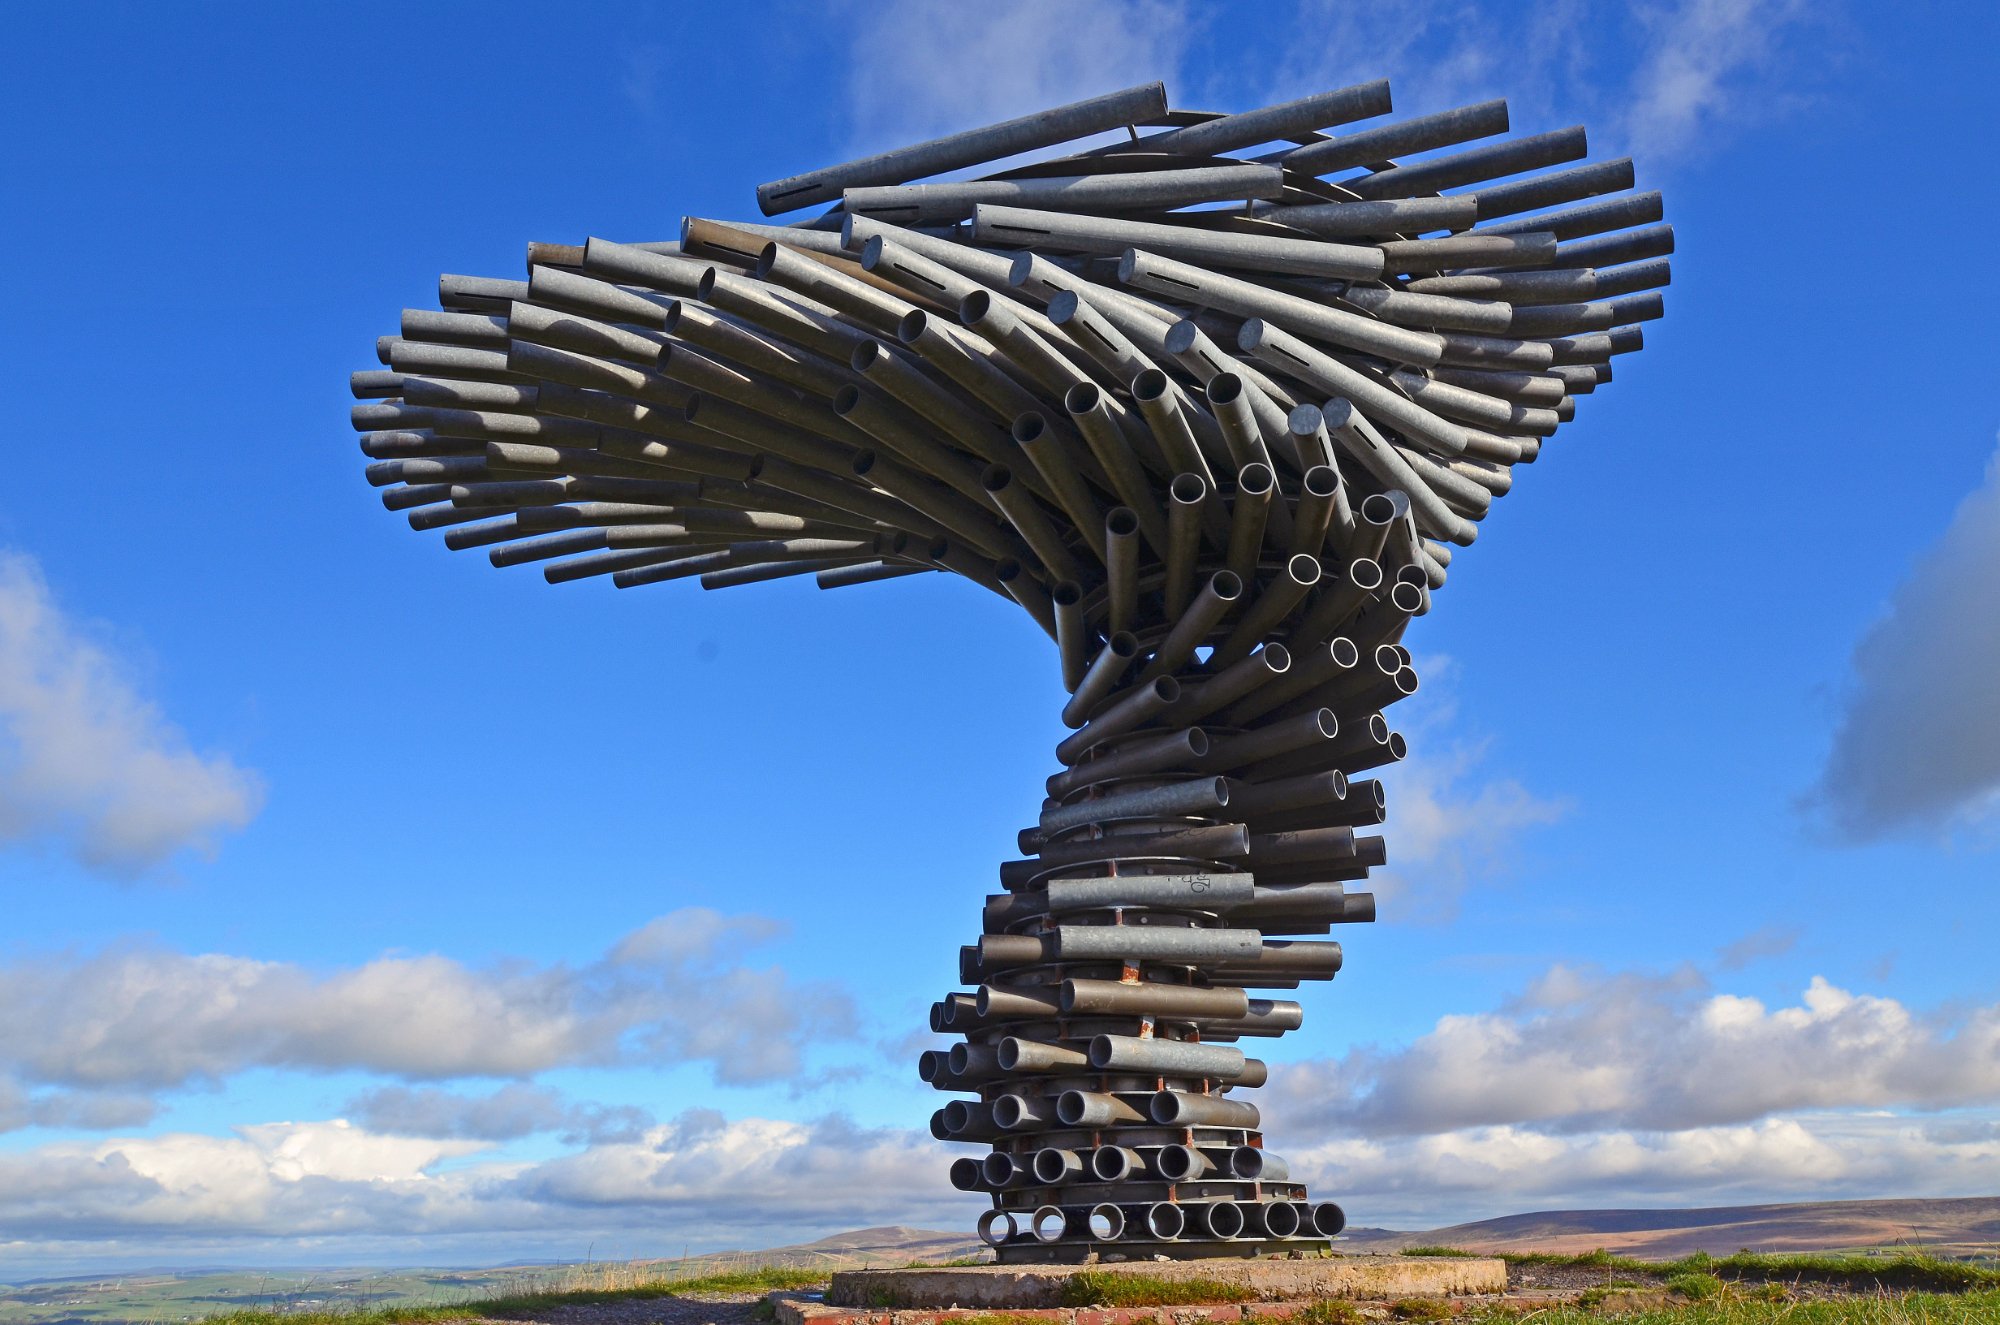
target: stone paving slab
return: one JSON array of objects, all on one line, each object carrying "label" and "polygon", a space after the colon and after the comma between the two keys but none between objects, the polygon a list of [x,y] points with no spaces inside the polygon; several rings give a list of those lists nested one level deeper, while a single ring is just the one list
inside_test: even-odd
[{"label": "stone paving slab", "polygon": [[[1254,1293],[1253,1305],[1335,1298],[1392,1298],[1504,1293],[1508,1282],[1505,1262],[1497,1258],[1415,1257],[1359,1255],[1304,1259],[1117,1262],[1094,1265],[1000,1265],[845,1271],[835,1273],[821,1309],[848,1308],[902,1311],[971,1308],[1029,1311],[1062,1308],[1064,1282],[1079,1273],[1224,1283]],[[1232,1303],[1216,1319],[1241,1319],[1245,1306]],[[1077,1319],[1077,1325],[1123,1325],[1121,1320],[1106,1316],[1102,1321]],[[1151,1320],[1158,1311],[1140,1307],[1137,1319]]]}]

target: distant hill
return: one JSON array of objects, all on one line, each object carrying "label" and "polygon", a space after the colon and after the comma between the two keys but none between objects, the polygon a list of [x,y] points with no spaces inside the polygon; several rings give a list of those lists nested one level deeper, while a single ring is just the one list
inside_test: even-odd
[{"label": "distant hill", "polygon": [[744,1264],[808,1267],[821,1266],[836,1269],[901,1266],[914,1261],[931,1262],[989,1256],[986,1246],[970,1233],[917,1229],[899,1226],[884,1226],[834,1234],[813,1242],[753,1251],[734,1251],[656,1263],[672,1267],[674,1275],[705,1274]]},{"label": "distant hill", "polygon": [[[338,1312],[360,1306],[436,1304],[496,1293],[571,1288],[612,1289],[762,1265],[834,1270],[989,1257],[983,1245],[966,1233],[891,1226],[843,1232],[808,1243],[661,1260],[576,1265],[521,1263],[495,1268],[154,1270],[0,1285],[0,1325],[130,1325],[193,1321],[218,1310],[253,1306]],[[1744,1248],[1763,1252],[1852,1251],[1919,1245],[1943,1255],[1991,1258],[2000,1246],[2000,1197],[1943,1200],[1886,1200],[1668,1210],[1546,1211],[1414,1232],[1356,1227],[1335,1245],[1346,1253],[1393,1252],[1410,1246],[1451,1246],[1474,1252],[1531,1251],[1578,1253],[1602,1248],[1638,1258],[1669,1259],[1700,1250],[1721,1255]]]},{"label": "distant hill", "polygon": [[1394,1251],[1408,1246],[1443,1245],[1483,1252],[1532,1251],[1579,1254],[1600,1248],[1642,1259],[1670,1259],[1702,1251],[1720,1255],[1742,1249],[1764,1252],[1836,1251],[1919,1245],[1945,1255],[1993,1255],[2000,1242],[2000,1197],[1951,1199],[1870,1200],[1689,1209],[1547,1211],[1515,1215],[1418,1232],[1351,1228],[1340,1249],[1350,1251]]}]

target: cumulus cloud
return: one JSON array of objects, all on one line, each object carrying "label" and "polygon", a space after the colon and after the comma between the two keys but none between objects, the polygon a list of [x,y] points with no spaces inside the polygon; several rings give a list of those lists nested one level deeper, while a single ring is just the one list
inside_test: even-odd
[{"label": "cumulus cloud", "polygon": [[1387,714],[1405,733],[1411,749],[1407,760],[1379,771],[1388,803],[1389,867],[1371,875],[1371,887],[1405,919],[1444,920],[1455,915],[1458,898],[1471,879],[1501,872],[1523,834],[1563,819],[1571,807],[1566,799],[1539,797],[1514,778],[1484,775],[1485,743],[1454,732],[1456,715],[1450,658],[1435,656],[1417,661],[1424,688]]},{"label": "cumulus cloud", "polygon": [[0,1133],[32,1127],[99,1131],[141,1125],[151,1121],[157,1112],[157,1103],[149,1096],[133,1092],[82,1090],[40,1090],[31,1092],[16,1081],[0,1075]]},{"label": "cumulus cloud", "polygon": [[0,843],[52,841],[91,868],[126,877],[160,864],[184,849],[213,850],[219,836],[246,826],[260,808],[263,793],[257,777],[224,757],[198,755],[189,748],[185,736],[143,697],[124,667],[61,610],[32,558],[0,551]]},{"label": "cumulus cloud", "polygon": [[1859,843],[1909,831],[1936,832],[1990,827],[2000,809],[2000,696],[1992,680],[2000,664],[2000,616],[1979,595],[2000,579],[2000,453],[1995,454],[1978,489],[1962,501],[1943,534],[1892,596],[1887,612],[1856,645],[1852,662],[1854,680],[1812,801],[1841,838]]},{"label": "cumulus cloud", "polygon": [[1497,1012],[1447,1016],[1411,1045],[1391,1050],[1360,1048],[1342,1058],[1301,1065],[1274,1077],[1275,1108],[1290,1129],[1332,1129],[1358,1137],[1393,1137],[1497,1127],[1551,1134],[1626,1129],[1655,1132],[1708,1129],[1806,1110],[1889,1108],[1932,1110],[2000,1103],[2000,1005],[1978,1008],[1958,1018],[1920,1015],[1894,999],[1851,993],[1815,976],[1796,1006],[1769,1008],[1756,999],[1713,991],[1692,968],[1664,975],[1605,974],[1558,965]]},{"label": "cumulus cloud", "polygon": [[877,151],[1151,81],[1167,79],[1170,93],[1193,29],[1188,5],[1171,0],[1019,0],[1015,3],[935,5],[918,0],[892,0],[853,10],[855,39],[849,57],[849,89],[856,151]]},{"label": "cumulus cloud", "polygon": [[1948,1139],[1927,1135],[1924,1125],[1892,1116],[1806,1116],[1655,1134],[1621,1129],[1567,1137],[1508,1126],[1474,1128],[1429,1136],[1392,1138],[1346,1137],[1288,1150],[1293,1172],[1375,1225],[1415,1228],[1540,1208],[1662,1207],[1905,1196],[1987,1195],[2000,1183],[2000,1137],[1968,1134]]},{"label": "cumulus cloud", "polygon": [[440,955],[386,956],[355,967],[324,972],[289,963],[131,947],[84,956],[45,954],[0,967],[0,1069],[27,1083],[86,1090],[153,1090],[216,1082],[253,1067],[372,1072],[413,1080],[483,1077],[525,1078],[554,1067],[630,1063],[706,1062],[724,1084],[776,1080],[800,1072],[803,1047],[814,1038],[851,1036],[856,1018],[847,994],[833,987],[795,982],[780,968],[742,966],[740,953],[775,932],[769,920],[691,908],[656,919],[587,965],[509,963],[477,968]]},{"label": "cumulus cloud", "polygon": [[42,1243],[144,1238],[166,1245],[221,1236],[291,1240],[359,1236],[485,1234],[508,1231],[633,1232],[709,1248],[752,1240],[767,1243],[780,1222],[789,1236],[900,1221],[966,1222],[973,1205],[946,1182],[934,1141],[922,1133],[859,1128],[836,1117],[809,1123],[727,1118],[698,1110],[624,1141],[533,1164],[479,1158],[484,1142],[384,1135],[344,1120],[242,1126],[228,1138],[186,1134],[55,1145],[0,1155],[0,1259]]},{"label": "cumulus cloud", "polygon": [[384,1086],[356,1096],[345,1108],[351,1119],[372,1132],[419,1137],[506,1141],[540,1133],[558,1133],[567,1143],[631,1143],[656,1122],[650,1113],[640,1108],[571,1101],[552,1088],[516,1082],[484,1095],[466,1095],[443,1089]]}]

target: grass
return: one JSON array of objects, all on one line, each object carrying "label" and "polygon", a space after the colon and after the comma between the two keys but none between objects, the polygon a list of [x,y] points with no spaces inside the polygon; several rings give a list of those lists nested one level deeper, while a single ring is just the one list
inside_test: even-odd
[{"label": "grass", "polygon": [[762,1293],[823,1285],[828,1279],[825,1271],[783,1267],[764,1267],[677,1278],[636,1279],[621,1283],[603,1282],[604,1275],[582,1277],[583,1282],[599,1281],[603,1286],[571,1286],[519,1293],[472,1297],[456,1302],[392,1306],[368,1309],[294,1310],[234,1310],[203,1317],[201,1325],[433,1325],[454,1321],[529,1318],[554,1307],[648,1298]]},{"label": "grass", "polygon": [[[1889,1255],[1827,1254],[1768,1254],[1743,1251],[1720,1257],[1699,1252],[1673,1261],[1648,1261],[1618,1256],[1600,1249],[1582,1254],[1497,1253],[1512,1265],[1601,1268],[1645,1275],[1656,1280],[1700,1276],[1723,1280],[1809,1280],[1866,1289],[1874,1288],[1945,1292],[2000,1289],[2000,1269],[1912,1250]],[[1406,1249],[1402,1254],[1417,1256],[1468,1256],[1481,1254],[1440,1245]]]},{"label": "grass", "polygon": [[1582,1306],[1540,1309],[1522,1317],[1499,1311],[1477,1312],[1455,1318],[1458,1325],[1497,1325],[1517,1319],[1523,1325],[1668,1325],[1993,1325],[2000,1320],[2000,1290],[1954,1294],[1916,1293],[1901,1294],[1875,1293],[1850,1298],[1809,1301],[1768,1300],[1756,1294],[1738,1295],[1732,1292],[1718,1299],[1612,1314]]},{"label": "grass", "polygon": [[1240,1285],[1204,1278],[1168,1278],[1139,1274],[1109,1273],[1085,1270],[1065,1278],[1060,1291],[1061,1305],[1068,1307],[1108,1306],[1133,1307],[1228,1304],[1256,1300],[1256,1292]]}]

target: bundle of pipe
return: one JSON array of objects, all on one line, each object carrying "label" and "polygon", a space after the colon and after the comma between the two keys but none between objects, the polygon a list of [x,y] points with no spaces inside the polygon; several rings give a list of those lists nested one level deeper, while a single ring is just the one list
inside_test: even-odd
[{"label": "bundle of pipe", "polygon": [[[390,509],[501,566],[538,563],[551,583],[607,576],[620,588],[695,578],[707,589],[812,573],[822,588],[949,570],[1019,604],[1054,641],[1067,698],[1058,772],[961,961],[967,986],[933,1006],[933,1027],[965,1039],[920,1064],[924,1079],[958,1097],[932,1119],[938,1137],[987,1148],[952,1168],[959,1186],[993,1194],[979,1232],[1007,1259],[1065,1259],[1103,1248],[1182,1257],[1324,1244],[1344,1220],[1265,1152],[1249,1090],[1266,1074],[1237,1044],[1299,1027],[1299,1004],[1265,996],[1338,971],[1332,925],[1374,919],[1372,895],[1349,888],[1385,860],[1381,784],[1362,775],[1405,754],[1384,712],[1417,685],[1402,637],[1513,481],[1660,314],[1673,232],[1626,159],[1588,164],[1581,127],[1513,137],[1502,101],[1396,119],[1383,81],[1232,115],[1170,110],[1157,83],[760,186],[765,216],[831,203],[825,214],[785,224],[688,218],[675,241],[529,245],[526,280],[443,276],[438,311],[410,310],[352,384],[369,476]],[[1016,164],[981,179],[918,182],[1004,159]]]}]

